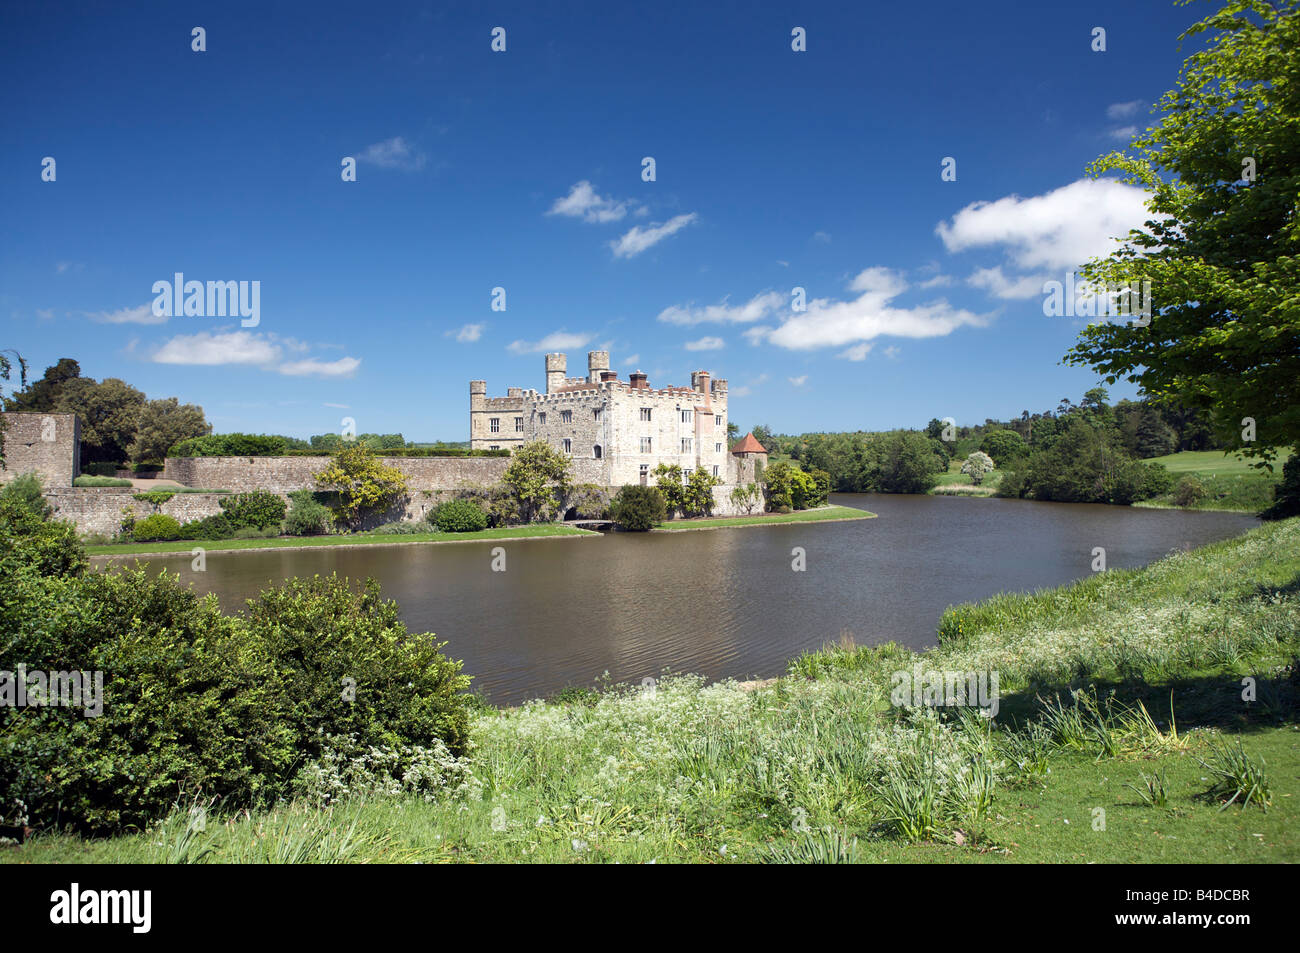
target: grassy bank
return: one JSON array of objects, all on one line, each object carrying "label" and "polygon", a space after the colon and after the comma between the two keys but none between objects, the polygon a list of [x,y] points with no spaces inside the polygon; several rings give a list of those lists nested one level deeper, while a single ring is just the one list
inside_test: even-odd
[{"label": "grassy bank", "polygon": [[1279,453],[1272,473],[1254,468],[1248,461],[1217,451],[1188,451],[1150,459],[1146,462],[1162,464],[1178,481],[1187,476],[1200,481],[1205,491],[1204,497],[1193,505],[1178,507],[1174,492],[1140,502],[1134,506],[1153,508],[1177,508],[1258,513],[1274,502],[1273,489],[1280,480],[1281,468],[1291,454],[1285,450]]},{"label": "grassy bank", "polygon": [[214,540],[184,540],[150,543],[128,543],[87,546],[87,553],[92,556],[163,554],[190,554],[194,548],[203,548],[206,552],[295,548],[342,547],[365,545],[399,545],[413,543],[444,543],[561,536],[588,536],[597,534],[570,526],[548,524],[540,525],[509,527],[462,533],[433,532],[406,534],[350,534],[313,537],[284,537]]},{"label": "grassy bank", "polygon": [[838,506],[825,506],[812,509],[796,511],[787,514],[767,513],[743,517],[729,517],[682,519],[658,524],[654,531],[672,532],[742,526],[777,525],[791,523],[836,521],[874,518],[875,514],[857,508]]},{"label": "grassy bank", "polygon": [[[612,691],[563,704],[540,702],[476,715],[469,794],[452,799],[352,797],[327,808],[299,803],[249,817],[211,818],[200,831],[183,810],[158,830],[95,842],[49,833],[0,853],[4,861],[357,861],[750,862],[756,861],[1025,862],[1284,862],[1300,860],[1300,733],[1297,729],[1297,654],[1300,650],[1300,518],[1262,526],[1235,539],[1169,557],[1144,569],[1103,572],[1070,586],[955,607],[940,622],[940,646],[919,655],[896,645],[857,647],[850,638],[792,661],[788,676],[755,692],[689,677],[665,678],[655,688]],[[893,674],[916,666],[942,672],[998,672],[1001,708],[993,723],[965,709],[899,708],[889,702]],[[1230,779],[1255,771],[1246,795]]]}]

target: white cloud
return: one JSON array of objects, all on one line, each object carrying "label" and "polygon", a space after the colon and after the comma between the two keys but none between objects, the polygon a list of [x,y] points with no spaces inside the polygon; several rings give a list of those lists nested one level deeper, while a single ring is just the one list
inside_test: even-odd
[{"label": "white cloud", "polygon": [[54,309],[36,309],[35,312],[39,319],[43,321],[48,321],[54,318]]},{"label": "white cloud", "polygon": [[722,338],[714,336],[706,336],[694,341],[685,343],[684,348],[688,351],[719,350],[725,347],[725,342]]},{"label": "white cloud", "polygon": [[471,343],[479,340],[485,327],[484,323],[468,323],[458,329],[445,331],[444,336],[453,337],[459,343]]},{"label": "white cloud", "polygon": [[277,369],[280,373],[291,376],[309,376],[329,378],[351,377],[359,366],[361,360],[351,357],[346,357],[331,361],[321,361],[317,359],[308,359],[284,364]]},{"label": "white cloud", "polygon": [[82,312],[88,317],[97,323],[120,324],[128,323],[149,325],[166,323],[170,318],[165,315],[159,316],[154,314],[151,302],[132,308],[126,308],[111,312]]},{"label": "white cloud", "polygon": [[860,343],[849,348],[837,355],[837,357],[856,362],[860,362],[864,360],[873,347],[872,343]]},{"label": "white cloud", "polygon": [[535,342],[516,340],[510,343],[507,348],[511,353],[519,355],[564,351],[573,348],[580,348],[586,345],[591,339],[591,334],[577,334],[560,331],[549,334]]},{"label": "white cloud", "polygon": [[156,363],[187,365],[268,365],[278,361],[282,353],[281,348],[266,336],[245,331],[224,333],[201,332],[193,335],[178,335],[165,342],[153,355],[152,360]]},{"label": "white cloud", "polygon": [[919,283],[918,287],[922,289],[950,286],[953,281],[952,276],[940,274]]},{"label": "white cloud", "polygon": [[273,335],[240,330],[228,332],[201,332],[190,335],[175,335],[152,353],[151,360],[156,363],[195,366],[212,366],[235,365],[252,366],[292,376],[311,376],[335,378],[352,376],[361,363],[359,359],[347,357],[327,362],[310,358],[281,364],[286,346],[292,351],[302,351],[302,343],[293,339],[281,339]]},{"label": "white cloud", "polygon": [[382,168],[397,169],[405,171],[417,171],[425,166],[426,156],[413,148],[403,137],[398,136],[368,146],[357,155],[358,161]]},{"label": "white cloud", "polygon": [[[600,196],[589,181],[583,180],[572,186],[568,195],[556,200],[546,214],[580,218],[589,223],[602,224],[621,220],[627,215],[629,203],[625,201],[619,202],[611,198]],[[638,215],[645,214],[646,210],[642,208],[637,210]]]},{"label": "white cloud", "polygon": [[901,349],[896,346],[890,345],[883,350],[884,355],[891,360],[895,360],[901,351]]},{"label": "white cloud", "polygon": [[325,402],[323,405],[325,407],[335,409],[351,409],[350,405],[338,403]]},{"label": "white cloud", "polygon": [[668,307],[659,313],[658,320],[672,324],[688,326],[707,322],[730,323],[750,323],[768,317],[784,304],[785,298],[778,292],[772,291],[756,295],[743,305],[731,306],[726,298],[719,304],[698,308],[692,305]]},{"label": "white cloud", "polygon": [[935,231],[951,253],[984,246],[1003,246],[1011,262],[1023,269],[1049,268],[1073,271],[1091,258],[1104,256],[1116,247],[1115,238],[1125,236],[1131,228],[1139,226],[1150,216],[1145,207],[1148,192],[1110,179],[1082,179],[1043,195],[1026,198],[1014,194],[992,202],[978,201],[960,210],[949,222],[940,222]]},{"label": "white cloud", "polygon": [[[880,336],[923,338],[944,336],[963,326],[984,326],[988,318],[953,306],[943,299],[907,308],[891,306],[890,302],[910,287],[899,273],[883,267],[873,267],[860,272],[849,284],[849,289],[859,294],[850,300],[812,299],[805,310],[785,318],[780,326],[770,330],[755,328],[745,334],[754,344],[760,339],[792,351],[862,344]],[[842,355],[854,360],[863,360],[869,348],[856,347]]]},{"label": "white cloud", "polygon": [[623,362],[624,366],[629,366],[627,367],[636,366],[640,361],[640,356],[639,353],[628,356]]},{"label": "white cloud", "polygon": [[969,285],[982,289],[999,298],[1021,300],[1038,297],[1043,294],[1043,283],[1050,278],[1044,275],[1029,275],[1007,278],[1000,265],[989,268],[977,269],[966,280]]},{"label": "white cloud", "polygon": [[818,242],[827,244],[831,243],[832,239],[831,235],[824,231],[819,230],[812,235],[812,239]]},{"label": "white cloud", "polygon": [[808,375],[801,375],[799,376],[786,378],[794,387],[801,387],[805,385],[808,379]]},{"label": "white cloud", "polygon": [[631,258],[643,252],[696,221],[699,217],[695,212],[676,216],[664,223],[647,227],[635,226],[619,238],[609,243],[616,258]]},{"label": "white cloud", "polygon": [[1135,100],[1110,104],[1106,110],[1106,114],[1109,119],[1116,120],[1124,119],[1134,116],[1137,112],[1143,101],[1139,100]]}]

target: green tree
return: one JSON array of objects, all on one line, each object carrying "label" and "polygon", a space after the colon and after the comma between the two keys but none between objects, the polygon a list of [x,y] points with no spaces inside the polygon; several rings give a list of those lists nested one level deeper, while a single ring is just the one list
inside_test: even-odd
[{"label": "green tree", "polygon": [[502,479],[517,501],[519,513],[524,522],[549,521],[557,518],[559,502],[568,495],[571,483],[571,458],[540,440],[526,443],[515,451]]},{"label": "green tree", "polygon": [[333,507],[336,521],[352,529],[358,528],[369,517],[383,514],[405,497],[407,491],[406,478],[400,469],[383,464],[366,445],[349,441],[339,449],[328,466],[315,476],[318,489],[336,492],[338,503]]},{"label": "green tree", "polygon": [[986,432],[979,446],[980,451],[989,456],[997,466],[1027,453],[1027,446],[1024,439],[1018,432],[1004,429],[991,429]]},{"label": "green tree", "polygon": [[660,463],[651,474],[656,478],[656,485],[663,498],[670,517],[685,507],[686,497],[682,468],[675,464]]},{"label": "green tree", "polygon": [[108,378],[99,383],[90,378],[77,377],[66,382],[53,409],[57,412],[75,413],[81,422],[82,463],[120,463],[130,459],[130,449],[135,439],[139,416],[146,403],[145,393],[116,378]]},{"label": "green tree", "polygon": [[683,489],[682,509],[686,516],[705,516],[711,513],[714,504],[713,487],[720,485],[722,481],[708,473],[702,468],[695,468]]},{"label": "green tree", "polygon": [[878,489],[883,492],[902,493],[927,493],[938,481],[938,475],[943,469],[930,444],[930,440],[923,433],[908,431],[889,434],[885,439],[881,448],[882,454],[879,466]]},{"label": "green tree", "polygon": [[212,427],[206,420],[202,407],[191,404],[180,404],[176,397],[147,401],[140,410],[134,439],[130,447],[130,459],[137,463],[162,464],[172,446],[185,440],[210,434]]},{"label": "green tree", "polygon": [[[1207,35],[1207,47],[1186,59],[1176,87],[1161,98],[1162,120],[1132,142],[1129,152],[1104,155],[1089,167],[1094,176],[1118,170],[1126,182],[1148,189],[1151,218],[1108,257],[1088,263],[1083,272],[1092,284],[1134,287],[1149,280],[1153,313],[1125,323],[1093,323],[1066,357],[1068,363],[1094,366],[1110,383],[1125,377],[1158,399],[1174,399],[1195,410],[1206,410],[1224,443],[1268,463],[1280,448],[1300,444],[1300,249],[1300,216],[1296,216],[1300,171],[1300,1],[1233,0],[1183,33],[1184,40]],[[1243,440],[1244,418],[1255,421],[1255,440]]]},{"label": "green tree", "polygon": [[[61,358],[56,365],[47,367],[41,378],[27,385],[27,365],[15,351],[9,351],[17,357],[21,368],[21,389],[4,401],[4,409],[15,412],[48,412],[56,410],[61,395],[67,382],[81,377],[79,363],[71,358]],[[0,368],[8,380],[8,359],[0,355]]]},{"label": "green tree", "polygon": [[[10,349],[5,351],[0,351],[0,380],[10,381],[15,359],[19,369],[19,388],[25,388],[27,380],[27,363],[17,351]],[[4,435],[8,424],[0,414],[0,469],[4,469]],[[7,406],[7,400],[3,394],[3,390],[0,390],[0,407]],[[13,354],[13,359],[7,356]]]}]

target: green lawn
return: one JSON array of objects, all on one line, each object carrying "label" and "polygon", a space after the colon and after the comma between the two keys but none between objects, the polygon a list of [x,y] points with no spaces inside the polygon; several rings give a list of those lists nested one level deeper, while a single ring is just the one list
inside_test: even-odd
[{"label": "green lawn", "polygon": [[189,553],[195,548],[202,548],[207,552],[271,548],[328,546],[385,545],[412,543],[438,543],[517,538],[599,535],[590,531],[568,526],[542,525],[497,528],[475,532],[457,533],[436,532],[409,534],[368,534],[215,540],[184,540],[150,543],[129,543],[87,546],[88,554],[94,556],[166,553]]},{"label": "green lawn", "polygon": [[[1162,464],[1172,473],[1183,474],[1188,473],[1206,475],[1229,474],[1251,474],[1259,472],[1245,459],[1219,451],[1187,451],[1164,456],[1151,458],[1143,462]],[[1279,475],[1282,466],[1290,456],[1290,451],[1285,450],[1280,452],[1274,464],[1274,473]]]},{"label": "green lawn", "polygon": [[[0,852],[0,862],[607,862],[1282,863],[1300,862],[1300,523],[1300,518],[1263,525],[1237,538],[1168,557],[1143,569],[1101,572],[1068,586],[952,607],[940,622],[938,647],[917,654],[899,645],[857,646],[846,632],[837,644],[792,660],[787,676],[757,690],[688,676],[665,677],[650,691],[633,686],[560,702],[478,711],[473,723],[472,783],[457,795],[358,796],[327,809],[302,800],[250,813],[216,809],[200,831],[183,808],[153,831],[93,841],[51,831]],[[991,723],[969,709],[906,708],[890,703],[895,679],[919,666],[923,671],[999,673],[998,715]],[[1211,784],[1221,751],[1238,746],[1265,781],[1263,803],[1232,804]],[[1143,802],[1144,777],[1163,777],[1164,804]]]},{"label": "green lawn", "polygon": [[855,508],[839,506],[826,506],[808,510],[795,511],[788,514],[768,513],[743,517],[725,517],[675,520],[659,524],[655,527],[655,531],[673,532],[727,527],[761,525],[775,525],[802,522],[837,521],[874,518],[875,514]]}]

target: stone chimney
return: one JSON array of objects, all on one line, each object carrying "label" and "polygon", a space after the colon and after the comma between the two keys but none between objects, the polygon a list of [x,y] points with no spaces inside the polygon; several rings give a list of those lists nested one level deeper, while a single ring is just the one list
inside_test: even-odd
[{"label": "stone chimney", "polygon": [[646,374],[639,370],[628,375],[631,387],[638,389],[648,389],[648,379]]}]

